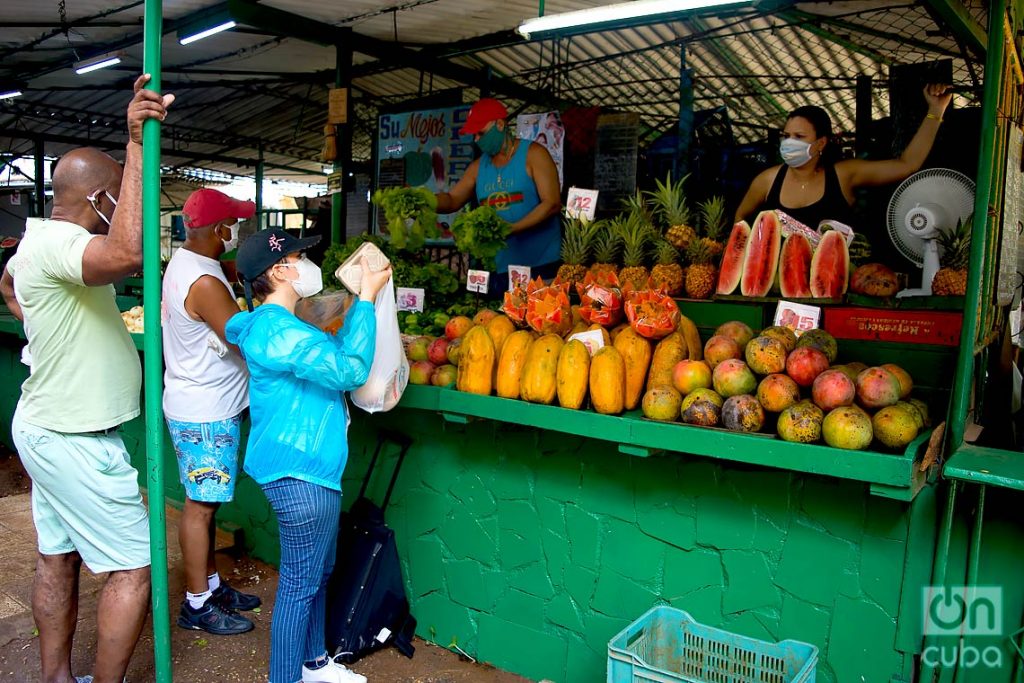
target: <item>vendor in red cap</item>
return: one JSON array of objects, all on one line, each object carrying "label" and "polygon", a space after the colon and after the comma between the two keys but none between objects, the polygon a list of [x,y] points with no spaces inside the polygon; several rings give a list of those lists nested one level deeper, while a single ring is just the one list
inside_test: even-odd
[{"label": "vendor in red cap", "polygon": [[178,460],[180,477],[186,496],[179,532],[187,591],[176,621],[180,627],[221,635],[241,634],[254,628],[251,621],[237,612],[259,607],[259,597],[242,593],[222,581],[214,562],[214,516],[220,504],[231,501],[239,471],[238,461],[242,415],[249,405],[248,386],[249,374],[237,348],[225,342],[225,324],[240,310],[219,258],[236,247],[239,220],[253,217],[256,208],[252,202],[236,200],[214,189],[201,189],[192,193],[183,207],[186,240],[170,259],[163,281],[162,331],[165,366],[163,409]]},{"label": "vendor in red cap", "polygon": [[451,213],[463,207],[474,195],[480,204],[493,206],[501,217],[511,224],[512,230],[506,248],[496,255],[497,272],[506,278],[491,278],[507,287],[507,272],[509,264],[531,266],[533,275],[553,276],[560,254],[560,191],[557,168],[545,147],[513,136],[507,123],[508,111],[498,100],[483,98],[473,105],[459,134],[472,136],[483,155],[471,163],[462,177],[450,191],[438,195],[438,213]]}]

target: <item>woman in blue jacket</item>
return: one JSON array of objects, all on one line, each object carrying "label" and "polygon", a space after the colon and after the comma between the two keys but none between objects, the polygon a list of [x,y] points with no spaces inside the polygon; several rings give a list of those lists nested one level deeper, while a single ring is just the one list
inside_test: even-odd
[{"label": "woman in blue jacket", "polygon": [[[347,461],[348,412],[342,392],[354,390],[367,380],[375,349],[374,298],[390,277],[390,270],[371,272],[364,261],[360,298],[348,310],[343,327],[335,337],[295,317],[295,303],[322,290],[321,271],[302,253],[320,238],[297,239],[281,229],[260,231],[246,240],[238,251],[237,268],[245,286],[249,310],[233,316],[226,325],[226,341],[238,346],[249,367],[251,428],[245,458],[245,471],[261,486],[279,520],[281,551],[280,576],[271,628],[270,683],[366,683],[366,678],[331,660],[325,650],[326,587],[334,564],[341,502],[341,477]],[[253,311],[252,296],[264,303]]]}]

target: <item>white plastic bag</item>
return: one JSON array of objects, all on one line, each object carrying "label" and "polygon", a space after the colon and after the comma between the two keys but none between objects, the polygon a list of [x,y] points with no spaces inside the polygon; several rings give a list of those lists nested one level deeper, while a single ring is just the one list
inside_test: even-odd
[{"label": "white plastic bag", "polygon": [[389,278],[388,282],[377,295],[374,302],[376,322],[376,333],[375,352],[367,382],[349,395],[354,404],[369,413],[389,411],[397,405],[408,383],[409,377],[409,365],[403,349],[398,325],[396,299],[393,278]]}]

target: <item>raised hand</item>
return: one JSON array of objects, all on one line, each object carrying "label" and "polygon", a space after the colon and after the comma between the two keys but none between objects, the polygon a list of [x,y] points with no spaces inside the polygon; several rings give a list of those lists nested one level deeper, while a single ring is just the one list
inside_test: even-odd
[{"label": "raised hand", "polygon": [[154,91],[143,88],[151,79],[150,74],[144,74],[137,79],[134,84],[134,96],[129,104],[127,112],[127,119],[130,141],[138,144],[142,144],[142,127],[145,120],[151,119],[165,120],[167,109],[173,102],[175,98],[174,94],[161,95]]},{"label": "raised hand", "polygon": [[385,285],[391,276],[392,270],[390,265],[379,271],[371,271],[367,258],[365,256],[361,259],[360,264],[362,271],[360,289],[360,299],[367,301],[373,301],[378,293]]}]

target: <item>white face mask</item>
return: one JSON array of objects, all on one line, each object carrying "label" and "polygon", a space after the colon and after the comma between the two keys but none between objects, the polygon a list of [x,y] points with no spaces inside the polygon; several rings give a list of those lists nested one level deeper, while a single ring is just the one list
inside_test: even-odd
[{"label": "white face mask", "polygon": [[811,160],[811,143],[802,141],[792,138],[786,138],[780,142],[780,154],[784,162],[791,167],[799,167],[807,163]]},{"label": "white face mask", "polygon": [[[111,225],[111,219],[107,218],[99,209],[97,205],[97,198],[99,191],[98,191],[86,196],[86,199],[101,219],[109,226]],[[108,191],[104,190],[103,192],[114,206],[117,207],[117,201]]]},{"label": "white face mask", "polygon": [[225,253],[233,250],[237,247],[238,241],[239,228],[240,224],[237,222],[229,226],[231,233],[231,238],[228,240],[222,240],[225,249]]},{"label": "white face mask", "polygon": [[292,286],[298,296],[302,298],[307,298],[318,294],[323,288],[322,276],[320,267],[315,264],[304,255],[299,261],[290,263],[283,263],[278,265],[296,268],[298,279],[290,281]]}]

